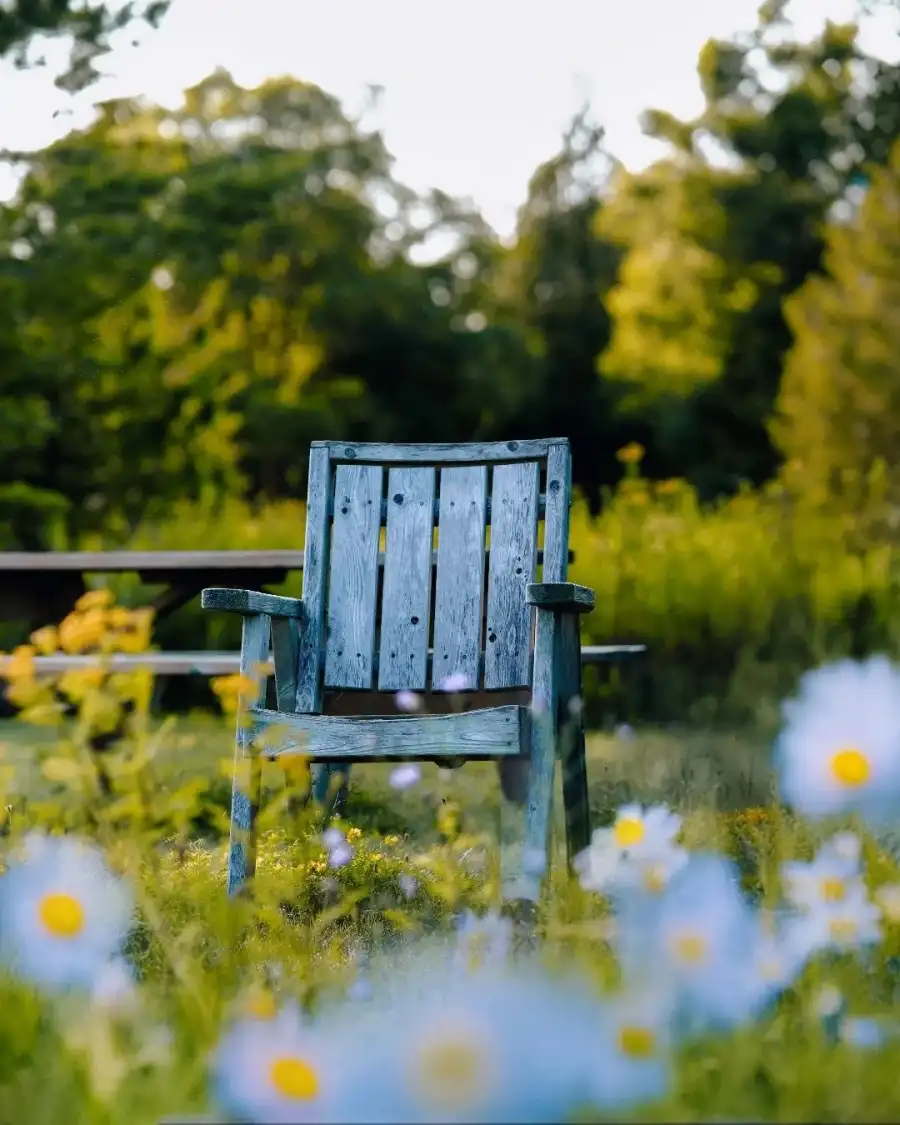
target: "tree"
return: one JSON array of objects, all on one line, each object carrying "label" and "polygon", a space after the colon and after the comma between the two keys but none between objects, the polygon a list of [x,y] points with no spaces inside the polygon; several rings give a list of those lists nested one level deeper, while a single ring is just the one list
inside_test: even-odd
[{"label": "tree", "polygon": [[707,106],[695,121],[682,122],[659,110],[648,115],[648,130],[671,144],[674,154],[641,175],[626,178],[599,219],[598,235],[622,243],[626,253],[620,283],[609,297],[614,326],[611,346],[599,361],[604,376],[624,381],[632,410],[653,424],[648,467],[665,475],[686,474],[706,498],[735,490],[743,479],[758,485],[775,474],[780,460],[767,429],[791,335],[782,311],[783,300],[821,267],[822,230],[833,207],[842,202],[868,162],[884,160],[890,140],[900,132],[900,69],[861,55],[855,26],[830,26],[811,44],[787,40],[777,22],[784,4],[764,6],[760,25],[753,34],[728,43],[710,41],[700,54],[699,71]]},{"label": "tree", "polygon": [[75,93],[100,77],[94,62],[109,50],[111,37],[127,28],[134,37],[141,25],[156,28],[170,6],[170,0],[131,0],[113,5],[103,0],[9,0],[0,9],[0,58],[12,56],[15,65],[20,68],[35,65],[45,65],[44,57],[34,52],[35,44],[48,37],[63,37],[72,39],[68,69],[56,79],[56,85]]},{"label": "tree", "polygon": [[620,472],[614,453],[636,432],[633,421],[626,432],[617,414],[620,388],[596,377],[595,358],[610,342],[610,320],[605,301],[617,278],[621,252],[614,244],[595,235],[594,224],[613,163],[604,146],[604,131],[584,106],[578,111],[567,129],[559,152],[537,169],[530,182],[526,201],[519,213],[515,246],[498,260],[492,279],[494,314],[523,332],[529,355],[531,394],[523,387],[512,426],[524,436],[568,435],[572,443],[575,478],[593,508],[599,507],[601,485],[611,483]]},{"label": "tree", "polygon": [[895,510],[900,502],[900,236],[900,142],[896,142],[886,167],[873,170],[869,189],[856,217],[847,224],[833,224],[828,233],[824,276],[811,277],[786,305],[786,313],[796,340],[787,361],[772,430],[777,445],[790,461],[789,480],[813,501],[836,501],[845,508],[858,507],[874,477],[883,495]]}]

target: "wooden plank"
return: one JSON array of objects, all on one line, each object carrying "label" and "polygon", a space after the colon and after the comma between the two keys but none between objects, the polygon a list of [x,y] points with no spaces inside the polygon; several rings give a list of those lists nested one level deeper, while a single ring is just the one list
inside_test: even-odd
[{"label": "wooden plank", "polygon": [[240,669],[241,677],[254,684],[254,691],[243,700],[245,706],[239,710],[236,735],[227,884],[229,896],[236,894],[247,878],[253,875],[255,868],[255,819],[259,804],[261,776],[258,759],[252,748],[252,728],[248,720],[248,710],[257,706],[264,693],[264,679],[260,674],[260,666],[268,661],[270,638],[270,620],[265,614],[243,618]]},{"label": "wooden plank", "polygon": [[430,615],[435,477],[435,469],[402,467],[389,470],[387,498],[390,509],[387,524],[383,591],[382,598],[379,674],[378,686],[381,691],[424,690],[426,686]]},{"label": "wooden plank", "polygon": [[568,441],[560,441],[551,445],[548,452],[544,521],[544,545],[542,578],[545,583],[565,582],[567,576],[569,530],[569,516],[571,500],[571,459]]},{"label": "wooden plank", "polygon": [[[381,524],[385,527],[390,509],[389,497],[383,499],[381,507]],[[434,519],[435,526],[439,526],[440,520],[440,499],[436,498],[433,503]],[[486,500],[486,520],[489,525],[491,518],[491,501],[489,496]],[[539,499],[539,511],[541,518],[543,518],[545,507],[545,498],[542,493]],[[330,516],[333,516],[333,503],[330,508]]]},{"label": "wooden plank", "polygon": [[480,684],[482,659],[481,637],[484,597],[485,539],[487,484],[487,467],[481,466],[445,468],[441,470],[440,499],[441,513],[438,544],[435,607],[434,652],[438,655],[432,673],[433,688],[437,691],[449,675],[457,674],[475,688]]},{"label": "wooden plank", "polygon": [[305,542],[306,546],[302,596],[305,618],[304,628],[299,637],[296,710],[302,712],[319,712],[322,704],[322,677],[321,673],[325,643],[325,618],[327,595],[327,569],[330,534],[328,511],[329,495],[332,488],[332,469],[327,450],[315,449],[310,451],[308,480]]},{"label": "wooden plank", "polygon": [[322,715],[311,716],[256,709],[252,715],[254,738],[263,756],[273,759],[286,755],[306,755],[319,760],[365,760],[370,761],[437,760],[460,757],[468,759],[488,759],[519,755],[527,741],[528,709],[512,705],[453,714],[380,718],[350,718]]},{"label": "wooden plank", "polygon": [[207,610],[233,612],[245,615],[263,613],[272,617],[291,618],[301,618],[303,614],[303,602],[298,599],[247,590],[222,588],[207,588],[201,592],[201,608]]},{"label": "wooden plank", "polygon": [[566,439],[552,438],[535,440],[513,440],[505,442],[487,443],[481,442],[467,443],[403,444],[349,443],[330,441],[312,443],[314,448],[326,448],[334,462],[374,463],[383,465],[400,464],[431,464],[436,465],[521,462],[545,459],[552,445],[566,443]]},{"label": "wooden plank", "polygon": [[530,683],[530,673],[532,610],[525,602],[525,586],[534,580],[537,551],[537,501],[539,490],[539,464],[498,465],[494,470],[492,493],[494,508],[489,566],[485,656],[485,689],[492,690],[526,686]]},{"label": "wooden plank", "polygon": [[339,465],[335,471],[335,494],[337,502],[332,533],[326,639],[325,686],[366,690],[372,685],[375,642],[375,626],[378,580],[377,562],[380,527],[379,514],[384,475],[381,466]]},{"label": "wooden plank", "polygon": [[212,571],[301,570],[304,564],[304,552],[293,550],[267,550],[255,551],[233,550],[229,551],[130,551],[32,552],[0,551],[0,571],[31,572],[35,571],[93,573],[169,572],[180,573],[192,571],[203,572]]},{"label": "wooden plank", "polygon": [[[154,652],[139,654],[124,653],[76,655],[58,654],[35,657],[35,670],[38,675],[54,675],[75,669],[91,667],[103,662],[114,672],[133,672],[144,668],[156,674],[177,676],[194,674],[216,676],[231,674],[239,671],[240,657],[238,652],[211,651],[176,652]],[[643,654],[647,651],[645,645],[613,645],[609,646],[582,646],[581,659],[584,666],[618,661]],[[0,676],[11,658],[7,655],[0,655]],[[266,664],[266,675],[273,675],[274,665],[270,660]],[[432,653],[428,652],[430,673]],[[479,671],[484,662],[480,660]]]},{"label": "wooden plank", "polygon": [[594,608],[596,598],[593,590],[585,586],[567,582],[544,582],[540,583],[531,583],[526,586],[526,602],[532,606],[577,613],[589,612]]}]

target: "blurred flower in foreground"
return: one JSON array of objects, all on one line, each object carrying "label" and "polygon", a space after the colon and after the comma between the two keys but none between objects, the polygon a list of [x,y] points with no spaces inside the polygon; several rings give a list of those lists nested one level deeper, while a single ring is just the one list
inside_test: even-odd
[{"label": "blurred flower in foreground", "polygon": [[302,1122],[343,1122],[373,1120],[365,1111],[366,1093],[347,1080],[345,1054],[353,1045],[344,1038],[305,1026],[297,1008],[292,1004],[267,1021],[245,1020],[236,1022],[220,1041],[212,1065],[213,1095],[218,1106],[233,1118],[262,1125],[297,1125]]},{"label": "blurred flower in foreground", "polygon": [[138,997],[134,971],[131,965],[119,956],[107,963],[94,982],[91,997],[95,1006],[109,1012],[124,1014],[134,1009],[137,1005]]},{"label": "blurred flower in foreground", "polygon": [[405,790],[413,787],[418,784],[421,779],[421,769],[416,763],[407,763],[394,768],[390,774],[389,783],[392,788],[399,790]]},{"label": "blurred flower in foreground", "polygon": [[811,862],[790,861],[782,864],[782,875],[786,900],[793,906],[803,910],[813,909],[824,904],[841,902],[850,895],[864,890],[860,860],[861,846],[857,837],[847,833],[843,833],[824,844]]},{"label": "blurred flower in foreground", "polygon": [[[399,1123],[443,1122],[526,1123],[564,1121],[585,1099],[594,1044],[584,1032],[596,1025],[596,1003],[585,1002],[584,987],[570,988],[547,979],[536,964],[525,971],[489,971],[466,977],[433,962],[395,969],[391,998],[385,1005],[376,1001],[369,1009],[372,1033],[368,1037],[371,1113],[377,1120]],[[385,1026],[393,1030],[388,1037],[382,1032]]]},{"label": "blurred flower in foreground", "polygon": [[407,690],[401,690],[396,693],[395,698],[395,704],[399,710],[410,713],[418,711],[422,709],[422,700],[420,695],[414,692]]},{"label": "blurred flower in foreground", "polygon": [[880,942],[883,936],[880,907],[870,899],[864,885],[850,889],[844,898],[834,901],[824,902],[809,910],[798,925],[810,950],[845,952],[860,950]]},{"label": "blurred flower in foreground", "polygon": [[601,1018],[600,1041],[592,1070],[589,1096],[592,1104],[603,1110],[620,1110],[649,1103],[665,1096],[670,1085],[672,1067],[670,1053],[672,1010],[670,995],[662,989],[617,996],[609,1003]]},{"label": "blurred flower in foreground", "polygon": [[509,955],[512,936],[512,924],[510,920],[493,913],[480,918],[469,911],[462,918],[458,931],[458,945],[456,953],[456,962],[472,970],[502,964]]},{"label": "blurred flower in foreground", "polygon": [[875,657],[860,663],[846,660],[822,667],[801,677],[798,696],[783,705],[784,724],[776,746],[775,761],[783,799],[802,815],[812,818],[857,813],[873,824],[892,819],[900,800],[900,673],[885,657]]},{"label": "blurred flower in foreground", "polygon": [[621,806],[612,827],[595,830],[589,847],[576,858],[575,865],[582,888],[604,894],[613,894],[627,890],[639,889],[654,894],[662,891],[669,881],[687,862],[688,853],[674,842],[681,828],[681,818],[662,805],[644,809],[639,804]]},{"label": "blurred flower in foreground", "polygon": [[93,846],[74,839],[31,833],[26,837],[23,856],[13,859],[6,874],[0,878],[0,952],[13,969],[25,978],[50,989],[77,986],[92,988],[104,977],[110,962],[121,950],[132,923],[133,901],[128,886],[109,871],[100,852]]},{"label": "blurred flower in foreground", "polygon": [[753,1015],[761,1000],[753,954],[758,934],[755,917],[740,891],[738,871],[733,864],[715,855],[694,855],[659,896],[624,897],[617,913],[617,951],[628,980],[648,983],[648,978],[655,978],[660,987],[673,989],[678,1001],[678,1013],[687,1026],[696,1027],[734,1024]]},{"label": "blurred flower in foreground", "polygon": [[335,868],[346,866],[352,858],[354,849],[340,830],[332,827],[326,830],[323,836],[323,842],[328,854],[328,863],[330,867]]}]

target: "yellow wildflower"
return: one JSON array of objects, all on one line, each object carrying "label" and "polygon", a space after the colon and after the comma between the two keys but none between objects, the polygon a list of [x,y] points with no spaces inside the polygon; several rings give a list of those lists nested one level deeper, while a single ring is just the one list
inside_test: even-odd
[{"label": "yellow wildflower", "polygon": [[631,442],[617,452],[617,459],[624,464],[636,464],[640,462],[644,455],[645,451],[643,446],[636,442]]}]

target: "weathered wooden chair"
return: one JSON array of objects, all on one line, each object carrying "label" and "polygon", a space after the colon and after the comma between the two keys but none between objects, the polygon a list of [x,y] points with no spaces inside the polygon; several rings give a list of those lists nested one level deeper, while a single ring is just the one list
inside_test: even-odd
[{"label": "weathered wooden chair", "polygon": [[[590,829],[583,726],[580,717],[581,673],[579,615],[594,607],[593,591],[566,581],[571,493],[570,448],[565,438],[488,444],[387,445],[317,442],[311,447],[302,599],[243,590],[205,589],[202,607],[242,614],[241,672],[256,684],[249,711],[238,725],[228,875],[228,893],[236,892],[255,867],[255,815],[259,799],[259,755],[305,754],[329,771],[362,759],[384,761],[498,759],[503,789],[501,859],[504,901],[525,905],[537,902],[547,862],[556,758],[561,757],[567,846],[570,859],[589,843]],[[265,709],[259,665],[269,657],[270,636],[274,656],[277,710]],[[395,692],[427,692],[428,714],[399,714],[393,705]],[[459,692],[463,683],[480,707],[464,711],[448,706],[447,689]],[[382,566],[378,564],[382,526],[387,529]]]}]

